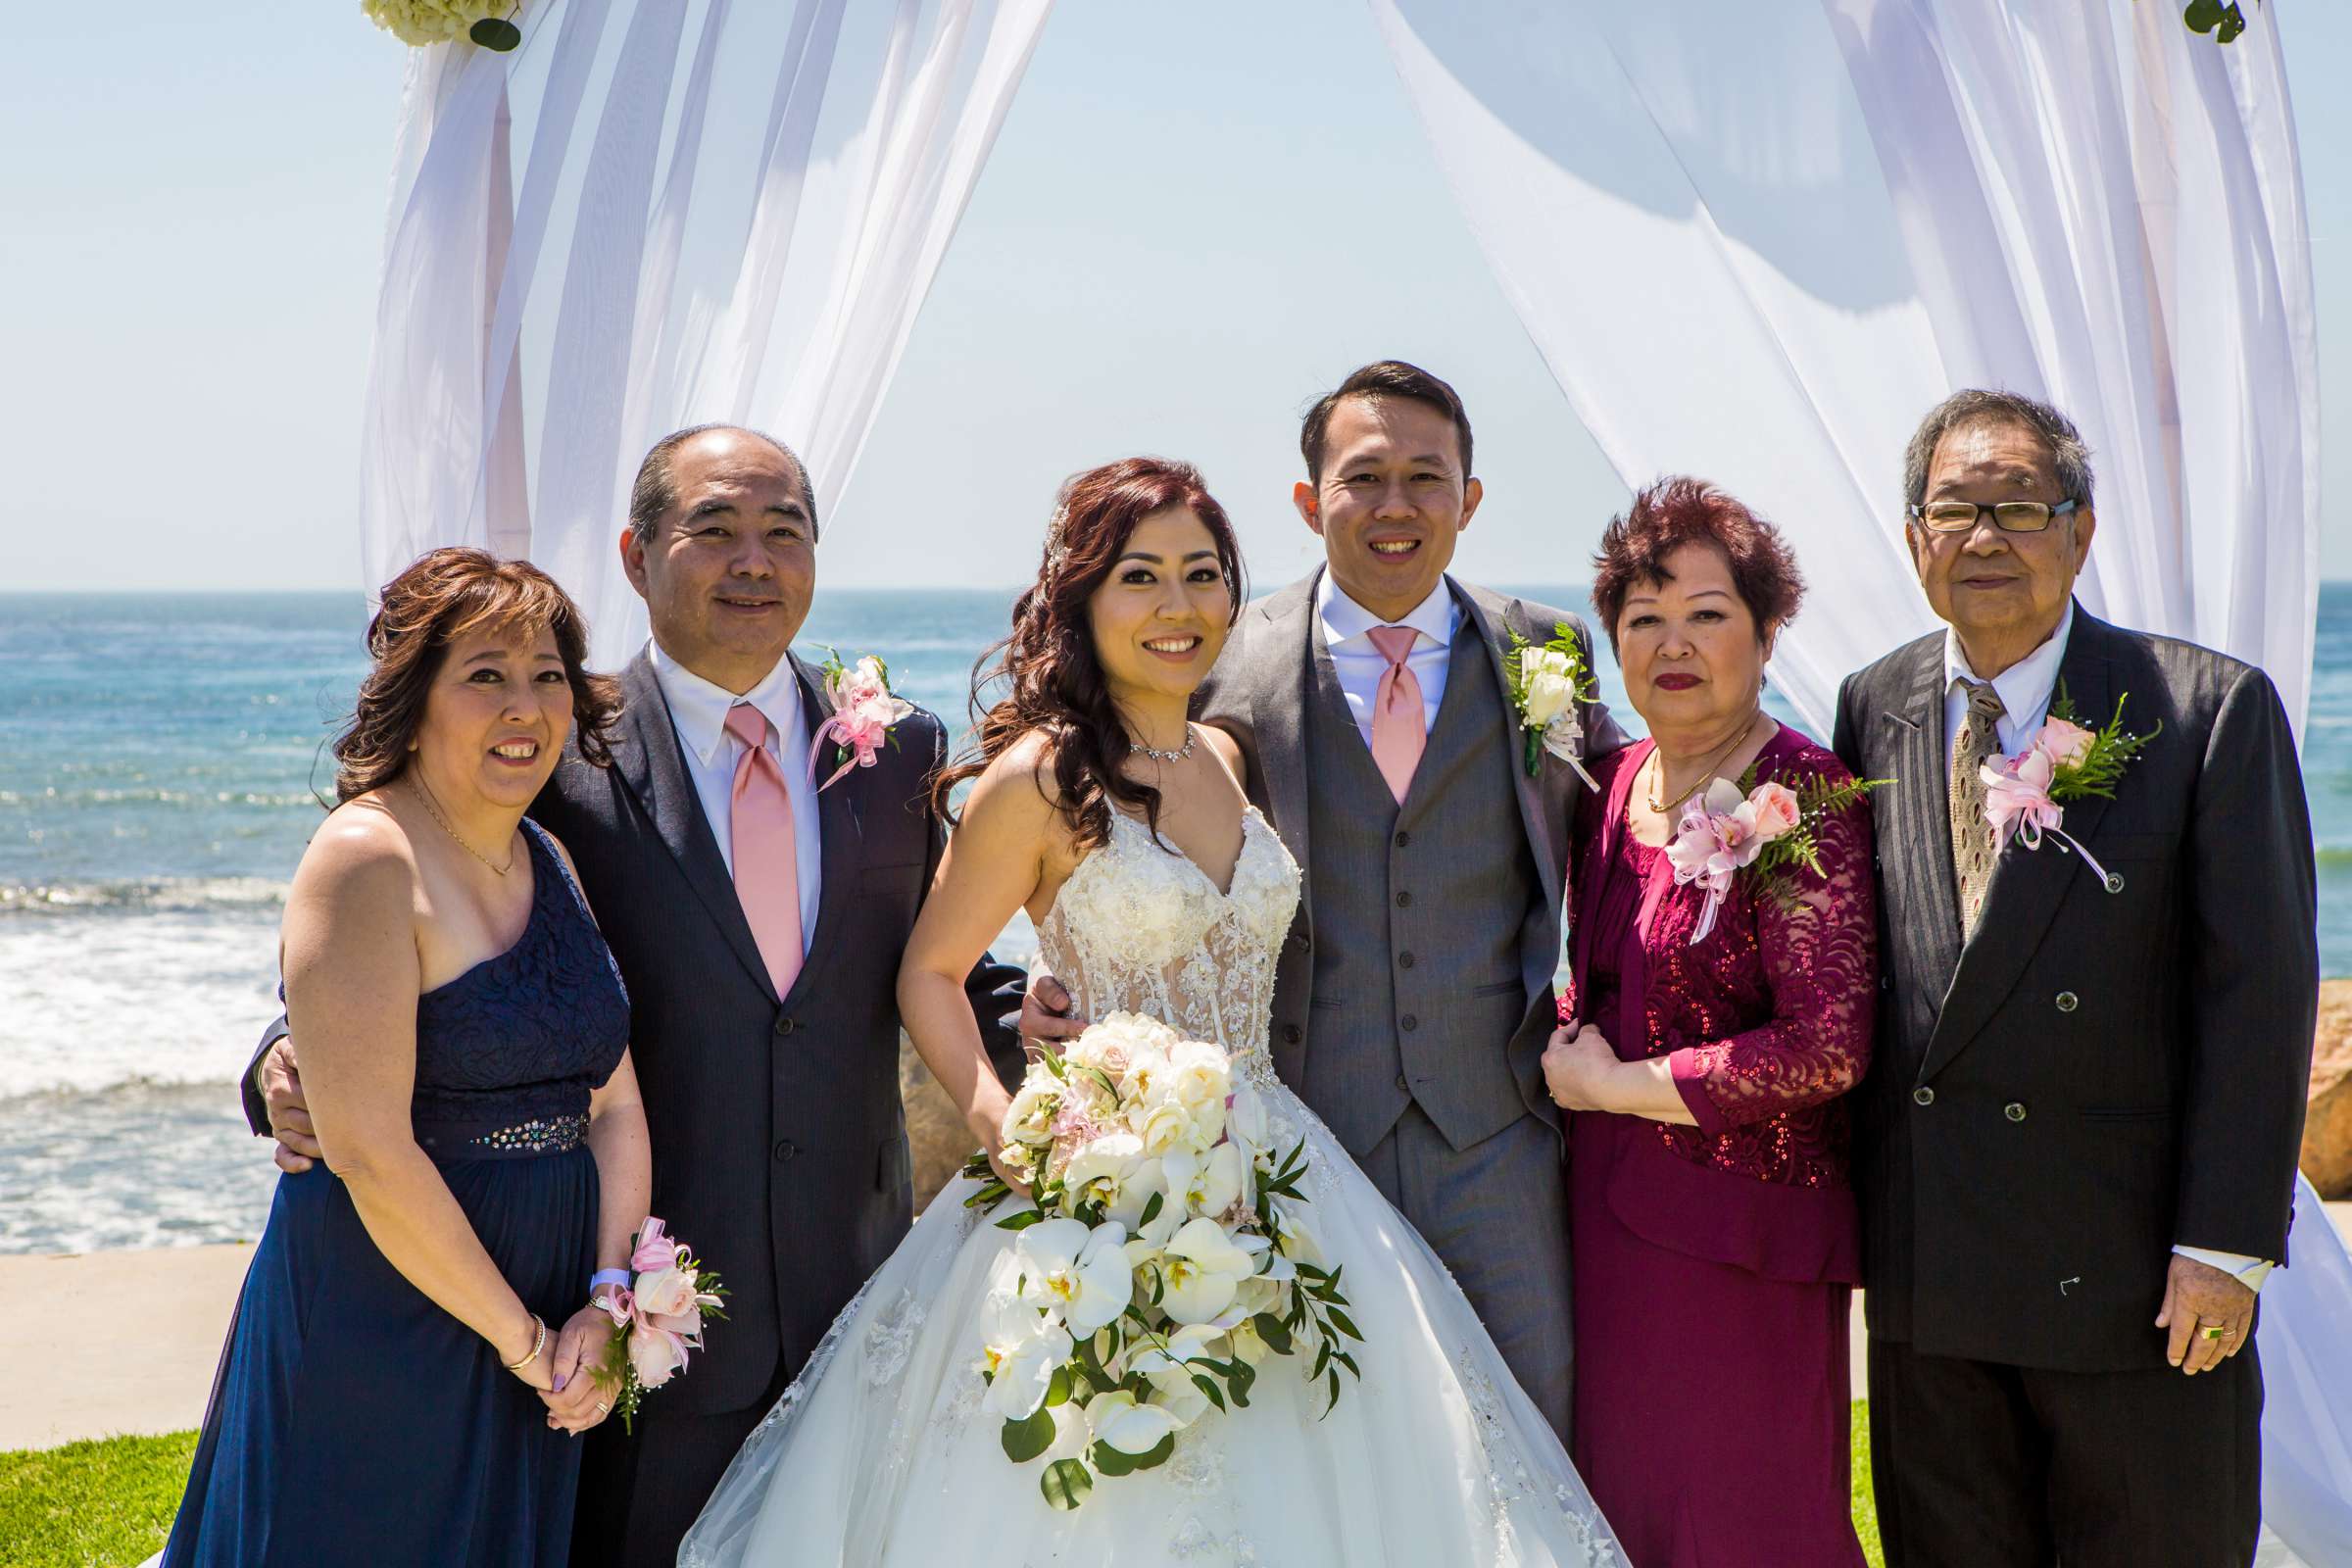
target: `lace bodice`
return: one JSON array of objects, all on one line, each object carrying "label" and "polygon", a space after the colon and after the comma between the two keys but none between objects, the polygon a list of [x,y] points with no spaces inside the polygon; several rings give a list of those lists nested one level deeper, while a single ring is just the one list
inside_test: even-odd
[{"label": "lace bodice", "polygon": [[1200,866],[1155,838],[1142,821],[1113,810],[1110,837],[1075,867],[1039,929],[1040,960],[1068,989],[1082,1017],[1099,1018],[1122,1009],[1160,1019],[1186,1037],[1221,1043],[1248,1076],[1272,1079],[1267,1044],[1277,957],[1299,899],[1300,870],[1269,824],[1253,806],[1244,812],[1244,841],[1228,890],[1221,893]]}]

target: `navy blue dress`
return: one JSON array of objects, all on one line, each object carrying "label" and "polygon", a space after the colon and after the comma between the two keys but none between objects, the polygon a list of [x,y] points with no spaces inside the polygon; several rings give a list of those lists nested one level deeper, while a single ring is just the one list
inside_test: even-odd
[{"label": "navy blue dress", "polygon": [[[579,1442],[547,1426],[544,1404],[487,1343],[410,1285],[371,1243],[343,1185],[322,1164],[281,1180],[240,1297],[179,1513],[163,1559],[166,1568],[255,1568],[259,1565],[563,1564],[569,1552]],[[627,1043],[628,1004],[618,973],[551,840],[525,821],[535,891],[525,931],[514,947],[418,999],[413,1127],[490,1256],[526,1305],[555,1330],[585,1301],[598,1226],[598,1176],[584,1140],[591,1090],[611,1076]]]}]

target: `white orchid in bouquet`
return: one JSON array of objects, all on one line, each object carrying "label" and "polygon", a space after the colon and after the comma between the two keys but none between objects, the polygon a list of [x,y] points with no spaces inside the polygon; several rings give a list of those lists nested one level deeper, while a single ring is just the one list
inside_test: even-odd
[{"label": "white orchid in bouquet", "polygon": [[1029,1189],[1023,1203],[982,1153],[964,1167],[980,1185],[966,1204],[1001,1212],[995,1223],[1019,1235],[1011,1253],[1012,1281],[990,1297],[977,1364],[989,1407],[1004,1419],[1004,1451],[1017,1464],[1049,1455],[1040,1490],[1058,1508],[1078,1507],[1101,1476],[1119,1477],[1165,1463],[1184,1429],[1210,1413],[1247,1408],[1259,1366],[1270,1355],[1315,1354],[1306,1378],[1337,1402],[1341,1370],[1362,1376],[1347,1342],[1362,1340],[1305,1216],[1303,1139],[1272,1117],[1252,1087],[1235,1081],[1226,1052],[1140,1014],[1116,1013],[1091,1026],[1062,1053],[1034,1061],[1003,1119],[1000,1161]]}]

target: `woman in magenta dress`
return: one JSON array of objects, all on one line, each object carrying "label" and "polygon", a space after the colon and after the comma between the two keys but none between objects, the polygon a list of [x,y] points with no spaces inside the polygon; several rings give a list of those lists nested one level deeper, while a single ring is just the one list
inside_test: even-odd
[{"label": "woman in magenta dress", "polygon": [[1740,872],[1700,941],[1705,892],[1678,882],[1666,850],[1687,806],[1716,781],[1781,782],[1797,791],[1849,777],[1830,751],[1762,713],[1762,669],[1803,591],[1793,559],[1776,531],[1727,495],[1690,479],[1668,479],[1645,491],[1604,533],[1593,598],[1650,737],[1603,760],[1577,833],[1571,988],[1544,1065],[1553,1098],[1569,1111],[1576,1371],[1573,1459],[1638,1568],[1858,1568],[1864,1561],[1849,1519],[1848,1304],[1859,1250],[1842,1097],[1860,1080],[1869,1056],[1878,980],[1870,827],[1865,805],[1826,813],[1813,829],[1821,871]]}]

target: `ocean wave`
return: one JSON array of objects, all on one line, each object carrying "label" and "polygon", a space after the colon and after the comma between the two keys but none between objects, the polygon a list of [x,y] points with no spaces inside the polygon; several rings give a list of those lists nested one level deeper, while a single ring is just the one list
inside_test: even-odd
[{"label": "ocean wave", "polygon": [[279,792],[177,790],[158,787],[71,789],[47,788],[31,792],[0,790],[0,807],[38,807],[44,809],[84,806],[156,805],[239,806],[271,808],[302,807],[319,809],[320,800],[307,792]]},{"label": "ocean wave", "polygon": [[286,881],[255,877],[218,877],[135,879],[79,882],[0,884],[0,913],[75,914],[110,911],[193,912],[222,909],[262,909],[282,907],[289,885]]}]

